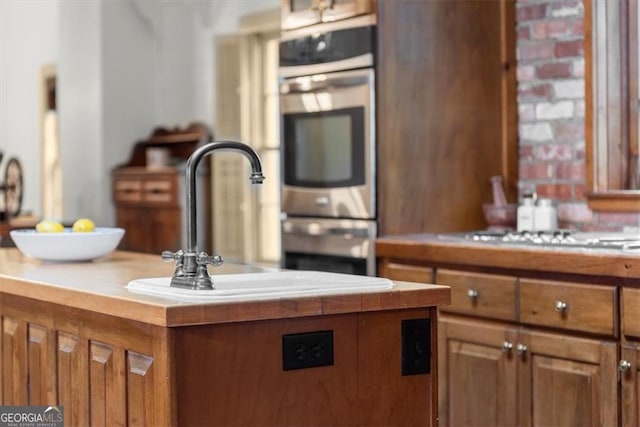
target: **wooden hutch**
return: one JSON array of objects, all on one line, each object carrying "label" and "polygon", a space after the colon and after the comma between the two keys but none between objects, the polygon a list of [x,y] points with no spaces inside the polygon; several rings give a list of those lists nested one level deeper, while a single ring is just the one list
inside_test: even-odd
[{"label": "wooden hutch", "polygon": [[[114,168],[112,172],[112,195],[116,213],[116,226],[124,228],[126,232],[119,248],[125,250],[159,254],[164,250],[177,250],[184,247],[185,225],[185,193],[184,168],[186,160],[197,147],[212,140],[212,136],[207,126],[199,123],[195,123],[183,128],[156,127],[148,138],[136,143],[127,162]],[[198,170],[198,212],[199,247],[208,252],[211,248],[211,208],[210,174],[208,166],[209,162],[205,162]],[[159,165],[153,158],[159,154],[161,161]]]}]

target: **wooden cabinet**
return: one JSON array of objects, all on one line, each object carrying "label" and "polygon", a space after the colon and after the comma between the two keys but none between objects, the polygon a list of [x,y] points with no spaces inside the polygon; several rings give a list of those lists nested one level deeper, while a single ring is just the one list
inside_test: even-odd
[{"label": "wooden cabinet", "polygon": [[530,426],[614,426],[618,424],[617,343],[609,340],[588,339],[570,335],[545,332],[533,329],[521,328],[516,342],[511,350],[518,363],[518,425]]},{"label": "wooden cabinet", "polygon": [[[437,410],[430,405],[436,401],[437,371],[416,375],[401,375],[402,357],[402,321],[414,319],[435,319],[436,307],[373,311],[250,321],[233,321],[197,326],[162,327],[3,293],[0,302],[0,405],[64,405],[65,426],[277,426],[319,426],[336,425],[371,426],[408,425],[437,426]],[[332,330],[334,359],[331,365],[307,369],[283,370],[282,335]],[[226,305],[220,310],[228,314],[242,312],[243,308]],[[433,320],[429,336],[436,337],[436,324]],[[430,364],[435,365],[436,352],[432,351]],[[423,343],[430,348],[436,341]],[[294,299],[284,303],[298,305]]]},{"label": "wooden cabinet", "polygon": [[[158,128],[153,131],[149,138],[136,144],[127,163],[116,168],[112,173],[112,197],[115,208],[116,225],[126,230],[119,249],[158,254],[165,250],[185,249],[185,202],[184,162],[199,145],[209,141],[209,132],[203,125],[194,124],[184,129],[172,129]],[[209,172],[204,163],[198,172],[198,245],[200,250],[210,251],[210,225],[211,221]],[[162,166],[152,166],[147,163],[147,151],[158,149],[165,153],[169,164]]]},{"label": "wooden cabinet", "polygon": [[517,426],[517,367],[511,351],[504,351],[517,340],[517,328],[512,325],[441,315],[439,321],[438,354],[439,370],[439,409],[441,426]]},{"label": "wooden cabinet", "polygon": [[184,233],[183,214],[181,206],[185,205],[178,198],[180,192],[178,188],[180,181],[177,169],[168,169],[164,171],[148,171],[143,168],[126,168],[113,172],[113,198],[116,208],[116,224],[127,230],[120,245],[120,249],[160,254],[163,250],[170,250],[174,251],[182,248],[182,237]]},{"label": "wooden cabinet", "polygon": [[[444,268],[425,263],[421,268],[435,270],[435,282],[452,288],[452,305],[440,307],[439,328],[439,407],[441,426],[510,425],[533,426],[569,425],[592,426],[637,425],[639,416],[640,352],[640,289],[615,286],[590,279],[588,284],[577,280],[553,280],[528,277],[522,272],[515,274]],[[421,265],[407,262],[405,269],[400,259],[384,259],[380,261],[380,272],[390,278],[405,277]]]},{"label": "wooden cabinet", "polygon": [[601,334],[613,337],[616,333],[617,324],[616,319],[617,288],[609,286],[590,285],[555,281],[533,280],[521,278],[519,284],[520,298],[519,302],[520,322],[528,324],[546,326],[589,333]]},{"label": "wooden cabinet", "polygon": [[468,315],[485,317],[485,318],[516,321],[516,278],[511,276],[503,276],[490,274],[472,273],[443,269],[439,269],[437,273],[439,282],[447,283],[452,289],[452,304],[447,307],[447,311]]},{"label": "wooden cabinet", "polygon": [[637,427],[640,423],[640,289],[624,288],[622,292],[622,326],[623,344],[621,350],[621,359],[618,365],[621,382],[621,415],[622,427]]},{"label": "wooden cabinet", "polygon": [[439,329],[440,404],[441,425],[462,426],[488,425],[495,426],[521,425],[538,426],[574,425],[579,426],[617,425],[616,343],[533,330],[512,324],[473,320],[464,317],[441,315]]},{"label": "wooden cabinet", "polygon": [[167,379],[170,373],[169,362],[165,357],[167,341],[161,340],[162,330],[144,324],[3,294],[0,342],[2,346],[1,363],[2,405],[63,405],[65,413],[65,425],[74,426],[103,425],[172,425],[169,401],[170,393]]},{"label": "wooden cabinet", "polygon": [[517,137],[515,21],[515,0],[484,1],[470,0],[378,0],[378,45],[376,66],[378,187],[378,235],[423,232],[459,231],[485,228],[481,204],[492,200],[490,176],[501,175],[505,182],[508,199],[513,202],[517,197]]},{"label": "wooden cabinet", "polygon": [[622,427],[637,427],[640,423],[640,343],[634,344],[626,344],[622,346],[621,353],[621,359],[619,366],[621,381],[621,415]]}]

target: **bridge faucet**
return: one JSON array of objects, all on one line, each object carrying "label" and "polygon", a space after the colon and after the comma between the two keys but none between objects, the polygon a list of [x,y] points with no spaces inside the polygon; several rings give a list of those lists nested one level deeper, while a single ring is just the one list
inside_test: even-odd
[{"label": "bridge faucet", "polygon": [[197,229],[196,186],[196,171],[201,159],[214,151],[233,151],[243,154],[250,162],[252,169],[249,181],[253,184],[261,184],[264,180],[260,158],[252,148],[245,144],[233,141],[215,141],[200,147],[193,152],[186,162],[186,209],[187,213],[186,224],[187,249],[175,252],[163,251],[162,258],[166,261],[176,261],[177,265],[171,281],[171,287],[211,290],[215,287],[206,267],[210,264],[219,267],[223,262],[223,258],[219,255],[210,256],[205,252],[200,252],[197,247]]}]

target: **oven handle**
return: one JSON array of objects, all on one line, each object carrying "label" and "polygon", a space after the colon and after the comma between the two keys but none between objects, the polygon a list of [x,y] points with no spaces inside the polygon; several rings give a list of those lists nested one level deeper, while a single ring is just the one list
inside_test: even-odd
[{"label": "oven handle", "polygon": [[280,89],[280,94],[288,94],[309,93],[321,91],[331,88],[350,87],[371,84],[371,79],[369,75],[334,76],[330,77],[326,76],[326,80],[314,80],[313,78],[318,76],[306,77],[301,77],[297,79],[288,80],[281,84]]},{"label": "oven handle", "polygon": [[346,238],[366,238],[370,237],[369,233],[367,229],[357,228],[329,227],[325,227],[315,221],[305,226],[293,225],[288,223],[283,225],[283,232],[284,234],[320,237],[332,235],[335,236],[343,236]]}]

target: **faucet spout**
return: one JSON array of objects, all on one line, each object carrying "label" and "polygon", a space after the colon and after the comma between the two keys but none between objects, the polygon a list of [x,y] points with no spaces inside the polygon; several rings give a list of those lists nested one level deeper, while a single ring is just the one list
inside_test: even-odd
[{"label": "faucet spout", "polygon": [[186,224],[187,249],[178,251],[174,253],[167,251],[163,252],[162,256],[165,261],[177,261],[177,267],[171,282],[171,286],[193,289],[213,289],[213,284],[206,266],[210,264],[216,266],[222,265],[223,260],[219,255],[209,256],[204,252],[200,252],[197,247],[197,227],[196,174],[197,168],[203,158],[214,151],[234,151],[244,155],[249,160],[252,170],[249,181],[253,184],[261,184],[264,179],[260,157],[252,148],[245,144],[233,141],[215,141],[202,146],[195,150],[188,159],[186,163],[186,209],[187,213]]},{"label": "faucet spout", "polygon": [[186,227],[188,252],[197,252],[197,232],[196,185],[196,171],[199,164],[206,155],[218,150],[223,151],[233,151],[244,155],[250,162],[252,169],[250,180],[251,184],[261,184],[264,179],[260,157],[249,145],[234,141],[215,141],[202,146],[195,150],[186,162],[186,181],[187,185],[186,200],[186,209],[188,213]]}]

